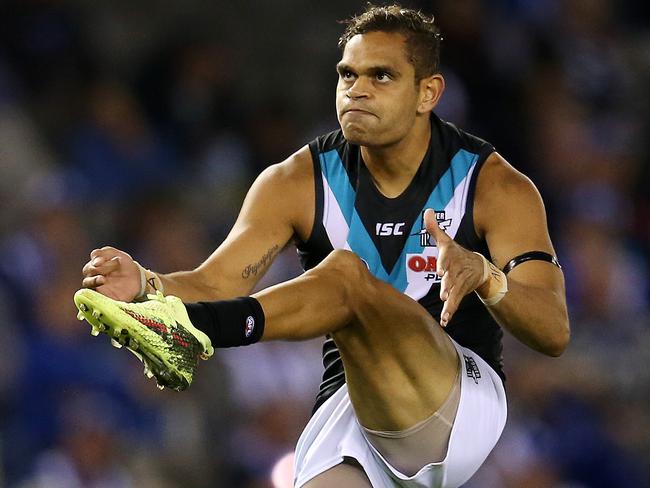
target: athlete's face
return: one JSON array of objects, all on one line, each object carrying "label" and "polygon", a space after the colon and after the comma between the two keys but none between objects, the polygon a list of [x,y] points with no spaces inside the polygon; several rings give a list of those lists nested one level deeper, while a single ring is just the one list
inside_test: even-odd
[{"label": "athlete's face", "polygon": [[367,146],[385,146],[393,144],[404,138],[412,128],[417,117],[424,115],[423,108],[432,109],[421,104],[424,94],[423,83],[416,83],[414,65],[408,60],[405,37],[398,33],[372,32],[352,37],[346,45],[341,61],[337,64],[338,78],[336,103],[338,119],[345,138],[352,143]]}]

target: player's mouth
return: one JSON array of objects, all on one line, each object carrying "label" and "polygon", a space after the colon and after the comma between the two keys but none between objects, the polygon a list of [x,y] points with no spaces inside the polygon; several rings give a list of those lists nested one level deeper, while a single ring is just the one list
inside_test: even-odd
[{"label": "player's mouth", "polygon": [[342,115],[348,114],[355,115],[368,115],[375,116],[376,118],[376,114],[364,109],[353,107],[355,108],[349,108],[345,109],[342,111]]}]

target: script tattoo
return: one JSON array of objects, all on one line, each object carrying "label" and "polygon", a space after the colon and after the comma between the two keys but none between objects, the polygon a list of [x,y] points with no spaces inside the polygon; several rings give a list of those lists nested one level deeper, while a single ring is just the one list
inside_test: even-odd
[{"label": "script tattoo", "polygon": [[260,260],[255,263],[247,265],[242,272],[242,278],[246,279],[252,276],[256,276],[258,272],[265,269],[277,252],[279,248],[278,244],[273,246],[274,247],[269,248],[267,252],[262,256]]}]

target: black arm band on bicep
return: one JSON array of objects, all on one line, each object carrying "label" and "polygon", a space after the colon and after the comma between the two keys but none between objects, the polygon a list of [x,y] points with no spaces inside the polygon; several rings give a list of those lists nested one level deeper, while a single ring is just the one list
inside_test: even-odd
[{"label": "black arm band on bicep", "polygon": [[503,273],[507,274],[515,267],[527,261],[534,260],[546,261],[553,264],[559,268],[562,269],[560,264],[556,257],[548,253],[541,251],[530,251],[517,256],[508,262],[503,269]]}]

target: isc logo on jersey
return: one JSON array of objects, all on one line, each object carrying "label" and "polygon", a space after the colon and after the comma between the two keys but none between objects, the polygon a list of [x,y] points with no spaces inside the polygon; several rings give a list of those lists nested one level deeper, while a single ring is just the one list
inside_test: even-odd
[{"label": "isc logo on jersey", "polygon": [[399,236],[404,235],[403,229],[406,223],[376,223],[376,236]]}]

